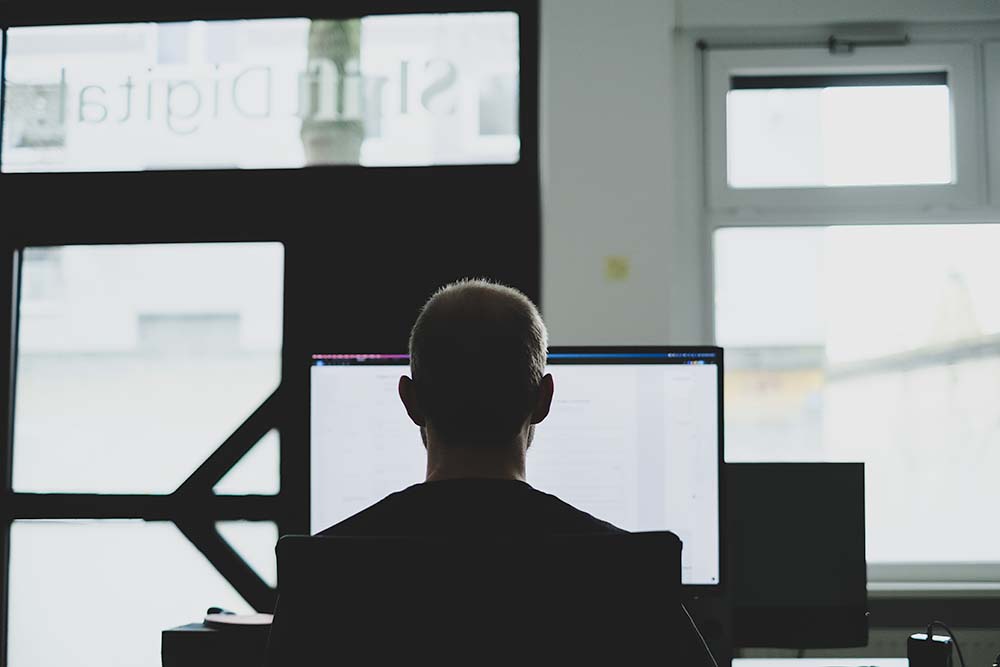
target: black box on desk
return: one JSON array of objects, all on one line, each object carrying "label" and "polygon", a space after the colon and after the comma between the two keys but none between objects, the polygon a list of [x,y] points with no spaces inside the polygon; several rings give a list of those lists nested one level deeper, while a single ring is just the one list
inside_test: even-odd
[{"label": "black box on desk", "polygon": [[263,667],[265,663],[265,653],[270,626],[247,628],[230,628],[220,629],[209,627],[202,623],[194,623],[162,631],[161,658],[163,667]]},{"label": "black box on desk", "polygon": [[925,633],[916,633],[909,637],[907,645],[907,656],[911,667],[952,667],[952,648],[953,642],[951,637],[935,635],[929,636]]}]

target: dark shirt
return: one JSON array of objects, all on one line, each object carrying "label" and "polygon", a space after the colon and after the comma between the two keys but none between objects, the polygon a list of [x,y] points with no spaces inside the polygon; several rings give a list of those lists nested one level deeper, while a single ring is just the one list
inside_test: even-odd
[{"label": "dark shirt", "polygon": [[[537,490],[522,481],[491,479],[455,479],[417,484],[392,494],[364,510],[321,532],[320,536],[377,537],[428,537],[463,535],[509,535],[540,536],[564,534],[622,533],[628,532],[578,509],[554,496]],[[675,638],[663,647],[664,655],[671,659],[667,664],[683,667],[713,667],[712,662],[688,619],[679,607],[669,625],[676,629]],[[621,664],[648,664],[648,661],[626,662]]]},{"label": "dark shirt", "polygon": [[537,490],[522,481],[494,479],[456,479],[421,483],[390,495],[370,507],[319,533],[323,536],[398,536],[403,537],[465,535],[534,535],[612,533],[626,532],[570,505],[554,496]]}]

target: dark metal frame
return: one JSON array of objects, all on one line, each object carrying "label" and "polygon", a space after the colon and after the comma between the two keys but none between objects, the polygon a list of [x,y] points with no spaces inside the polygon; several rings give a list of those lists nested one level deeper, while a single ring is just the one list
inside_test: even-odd
[{"label": "dark metal frame", "polygon": [[791,89],[866,86],[904,86],[927,85],[948,85],[948,71],[917,72],[842,74],[755,75],[735,75],[730,78],[730,90],[771,89]]},{"label": "dark metal frame", "polygon": [[[50,518],[83,519],[129,518],[172,522],[256,610],[270,611],[276,593],[215,530],[216,520],[264,520],[277,522],[280,534],[308,531],[308,368],[302,363],[305,339],[297,328],[303,318],[291,308],[300,308],[301,279],[288,264],[289,249],[308,243],[307,230],[258,220],[237,231],[207,215],[208,223],[176,215],[182,206],[167,200],[138,225],[119,220],[88,220],[86,225],[55,225],[36,220],[16,226],[8,223],[20,216],[37,216],[35,211],[5,209],[4,229],[0,233],[0,307],[10,319],[0,329],[0,367],[0,485],[0,667],[7,664],[10,530],[13,520]],[[36,245],[278,241],[285,244],[284,315],[281,383],[275,391],[170,495],[121,495],[15,492],[12,483],[13,430],[20,276],[24,248]],[[316,167],[244,171],[196,170],[119,173],[0,174],[0,192],[59,193],[79,200],[74,208],[57,201],[55,207],[78,213],[108,202],[93,192],[115,193],[124,202],[146,202],[163,190],[180,193],[211,178],[220,201],[235,195],[251,200],[246,206],[278,219],[284,201],[262,192],[327,187],[332,174],[355,184],[362,177],[391,185],[402,180],[455,179],[460,187],[469,172],[482,179],[535,184],[525,195],[537,205],[538,141],[538,0],[340,0],[336,4],[319,0],[295,0],[285,3],[194,2],[179,0],[152,9],[121,0],[60,6],[0,0],[0,29],[4,30],[0,66],[0,81],[5,80],[7,28],[20,26],[295,17],[342,19],[371,15],[492,11],[514,11],[520,16],[520,115],[521,159],[517,164],[410,168]],[[272,428],[281,433],[280,488],[278,495],[215,496],[213,486]],[[522,257],[529,265],[523,272],[538,290],[538,244]],[[0,85],[0,128],[3,121],[5,86]]]}]

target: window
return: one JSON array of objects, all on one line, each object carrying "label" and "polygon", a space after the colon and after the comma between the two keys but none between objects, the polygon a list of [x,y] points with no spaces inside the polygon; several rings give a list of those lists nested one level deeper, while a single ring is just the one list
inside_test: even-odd
[{"label": "window", "polygon": [[832,54],[825,49],[713,50],[708,53],[707,84],[707,146],[709,202],[712,209],[855,209],[912,206],[971,206],[979,203],[982,186],[976,137],[975,50],[971,45],[941,45],[927,46],[865,47],[849,54]]},{"label": "window", "polygon": [[20,305],[14,429],[13,486],[19,492],[171,493],[279,386],[282,333],[282,299],[283,251],[280,243],[121,246],[73,246],[25,249],[23,267],[24,292]]},{"label": "window", "polygon": [[946,71],[882,76],[877,75],[733,77],[727,99],[727,148],[728,184],[734,188],[827,187],[953,183],[954,177],[950,100]]},{"label": "window", "polygon": [[[714,310],[702,320],[727,352],[727,459],[733,461],[861,461],[866,463],[869,587],[883,597],[951,595],[1000,590],[1000,540],[974,526],[969,508],[988,506],[992,493],[988,474],[999,441],[1000,308],[992,292],[1000,277],[988,250],[999,242],[1000,136],[995,110],[1000,108],[1000,44],[983,40],[987,31],[910,24],[905,34],[874,26],[849,48],[835,48],[836,41],[803,48],[800,32],[775,30],[775,47],[711,47],[704,51],[702,81],[705,197],[690,207],[701,212],[710,271],[696,277],[715,295]],[[917,537],[928,521],[941,533],[933,541]]]},{"label": "window", "polygon": [[[537,3],[477,3],[481,11],[435,14],[442,6],[347,2],[335,14],[373,13],[352,21],[268,16],[252,8],[246,21],[222,7],[123,15],[113,9],[14,11],[0,32],[6,57],[0,176],[8,210],[35,212],[9,221],[0,237],[0,293],[8,320],[0,335],[11,354],[0,355],[5,422],[0,480],[0,663],[24,667],[53,664],[158,665],[159,632],[198,619],[209,605],[270,612],[274,601],[276,535],[308,531],[308,455],[297,446],[309,425],[294,408],[308,398],[308,384],[297,383],[293,360],[326,340],[402,330],[411,303],[443,275],[465,272],[470,254],[457,261],[440,251],[468,221],[468,201],[487,201],[499,190],[513,194],[483,223],[505,222],[507,246],[530,249],[537,239]],[[374,238],[401,239],[418,255],[442,255],[389,300],[397,306],[372,310],[366,304],[385,301],[379,287],[364,279],[386,252],[351,242],[360,225]],[[537,265],[502,261],[506,249],[471,244],[472,262],[537,295]],[[412,203],[435,201],[434,223],[411,234]],[[330,225],[288,224],[297,212],[322,211]],[[437,165],[492,165],[460,172],[463,196],[454,198],[456,170]],[[363,222],[342,214],[349,201],[367,202]],[[344,308],[317,308],[334,293]],[[343,327],[343,315],[365,327]],[[105,650],[124,633],[133,638]]]},{"label": "window", "polygon": [[50,665],[137,665],[152,667],[160,664],[160,632],[204,617],[207,606],[202,601],[242,613],[252,612],[249,606],[170,522],[104,520],[100,521],[16,521],[11,528],[9,609],[16,610],[9,616],[7,664],[13,667],[40,667]]},{"label": "window", "polygon": [[[124,500],[113,506],[130,513],[152,512],[153,520],[14,520],[10,531],[9,664],[24,667],[58,664],[159,665],[159,635],[162,630],[198,620],[210,604],[246,613],[264,606],[276,581],[274,551],[279,527],[250,506],[256,496],[275,499],[279,491],[279,434],[265,411],[281,378],[284,250],[279,242],[28,247],[22,252],[14,423],[13,488],[19,494],[98,494],[111,504],[124,494],[140,494],[144,501]],[[213,495],[245,496],[223,521],[212,506]],[[238,452],[218,465],[220,478],[201,473],[205,464],[235,446]],[[78,500],[70,512],[88,512],[85,500]],[[157,500],[160,510],[134,509]],[[257,514],[257,520],[233,520],[244,513]]]},{"label": "window", "polygon": [[276,495],[280,489],[280,481],[278,475],[280,463],[280,435],[276,429],[271,429],[214,485],[213,492],[218,495],[249,495],[253,494]]},{"label": "window", "polygon": [[289,19],[10,28],[6,71],[7,89],[2,165],[4,171],[115,171],[205,168],[287,168],[328,164],[376,166],[493,163],[507,164],[519,161],[518,102],[519,74],[518,16],[510,12],[374,16],[345,21]]},{"label": "window", "polygon": [[[962,567],[974,579],[969,563],[1000,563],[1000,535],[981,528],[981,517],[968,508],[990,506],[996,491],[995,472],[1000,466],[1000,302],[995,291],[1000,283],[999,224],[740,228],[720,229],[714,233],[716,339],[726,350],[727,461],[864,461],[867,478],[868,557],[877,578],[891,578],[900,572],[884,564],[933,563]],[[947,567],[938,567],[928,576],[948,580]],[[929,541],[924,527],[932,523],[938,536]]]}]

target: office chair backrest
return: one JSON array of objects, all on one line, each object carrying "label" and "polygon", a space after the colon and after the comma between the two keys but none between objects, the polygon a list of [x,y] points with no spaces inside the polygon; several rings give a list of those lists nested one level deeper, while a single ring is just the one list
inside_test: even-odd
[{"label": "office chair backrest", "polygon": [[680,540],[670,532],[535,538],[408,538],[284,537],[278,542],[279,598],[268,651],[268,664],[274,667],[318,665],[415,664],[527,664],[569,664],[606,657],[618,664],[700,664],[678,656],[682,646],[691,651],[693,640],[680,617]]}]

